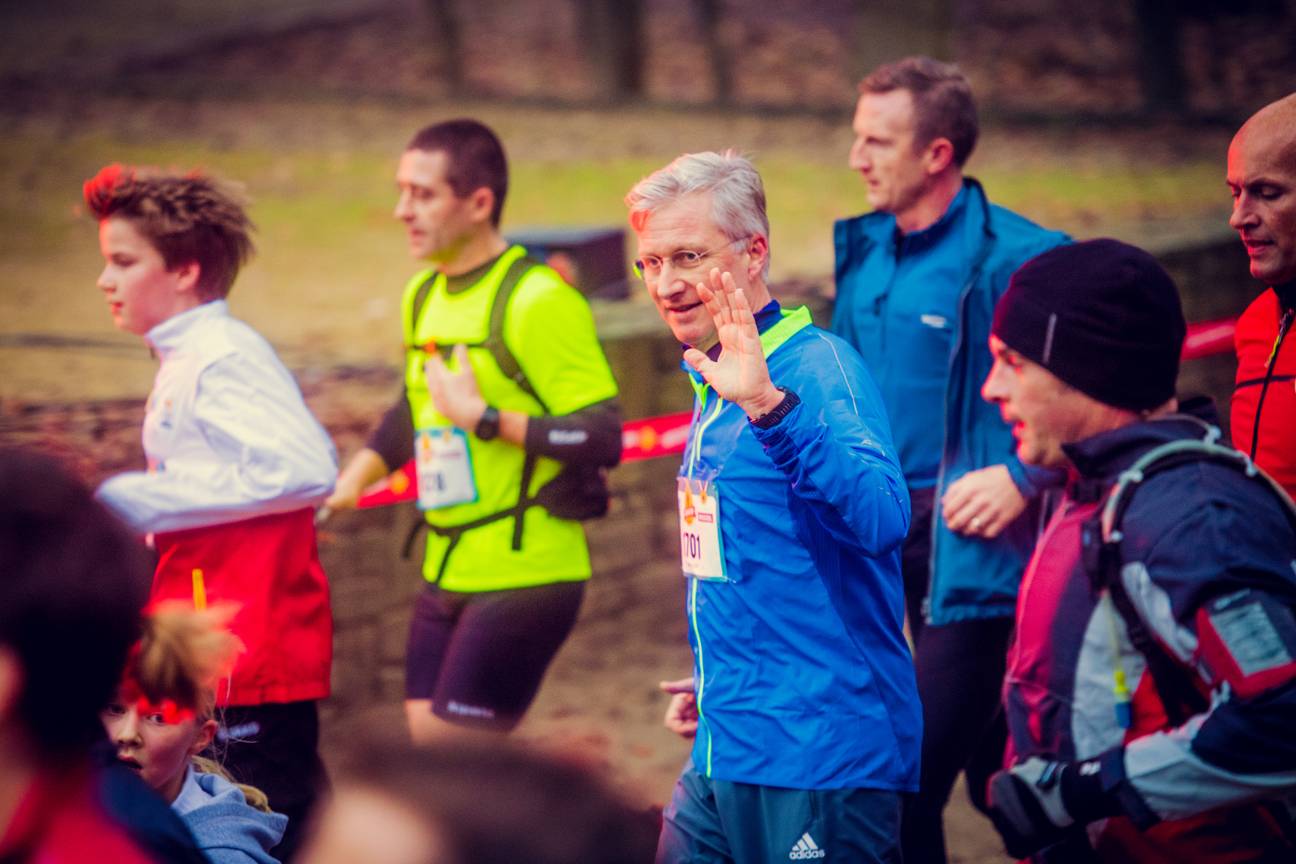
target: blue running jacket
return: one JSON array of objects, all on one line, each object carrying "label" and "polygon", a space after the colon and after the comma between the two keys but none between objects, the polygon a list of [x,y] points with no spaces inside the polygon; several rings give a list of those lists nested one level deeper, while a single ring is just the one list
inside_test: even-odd
[{"label": "blue running jacket", "polygon": [[769,430],[753,426],[739,406],[723,401],[689,369],[697,399],[680,476],[720,494],[719,522],[726,581],[687,579],[687,606],[699,718],[692,759],[698,770],[715,779],[800,789],[869,788],[908,791],[918,788],[921,714],[910,653],[904,638],[900,546],[909,526],[909,500],[880,396],[859,355],[845,341],[812,325],[808,309],[759,316],[765,325],[761,335],[773,384],[794,391],[802,402]]}]

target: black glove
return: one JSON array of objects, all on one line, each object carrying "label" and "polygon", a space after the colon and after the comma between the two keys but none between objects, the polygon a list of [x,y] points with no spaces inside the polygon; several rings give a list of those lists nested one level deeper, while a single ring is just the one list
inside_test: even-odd
[{"label": "black glove", "polygon": [[990,815],[1005,844],[1006,851],[1015,858],[1024,858],[1077,832],[1090,822],[1118,814],[1120,809],[1115,797],[1103,789],[1097,760],[1075,763],[1047,761],[1038,757],[1031,757],[1005,771],[996,772],[989,781]]}]

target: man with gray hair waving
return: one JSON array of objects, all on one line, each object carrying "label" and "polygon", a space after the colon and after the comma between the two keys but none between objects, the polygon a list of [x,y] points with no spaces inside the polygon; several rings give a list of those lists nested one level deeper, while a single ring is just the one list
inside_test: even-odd
[{"label": "man with gray hair waving", "polygon": [[666,726],[695,741],[664,817],[658,862],[750,862],[827,859],[860,862],[898,860],[900,793],[916,789],[922,721],[910,657],[902,632],[903,603],[898,553],[909,524],[908,496],[879,394],[857,353],[841,340],[813,326],[807,309],[782,310],[768,290],[769,230],[761,178],[748,160],[731,152],[686,154],[638,183],[625,198],[638,245],[636,267],[662,317],[684,348],[684,361],[697,399],[678,485],[681,547],[694,677],[662,685],[673,695]]}]

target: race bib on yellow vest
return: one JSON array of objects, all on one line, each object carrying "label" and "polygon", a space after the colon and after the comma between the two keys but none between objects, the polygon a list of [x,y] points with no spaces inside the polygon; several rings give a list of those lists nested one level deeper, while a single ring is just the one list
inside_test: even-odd
[{"label": "race bib on yellow vest", "polygon": [[437,509],[475,501],[477,497],[466,433],[462,430],[451,427],[416,430],[415,443],[416,474],[418,490],[418,507],[425,510]]},{"label": "race bib on yellow vest", "polygon": [[726,581],[720,526],[720,500],[719,491],[715,483],[704,483],[679,477],[677,494],[680,532],[682,569],[686,575],[705,580]]}]

